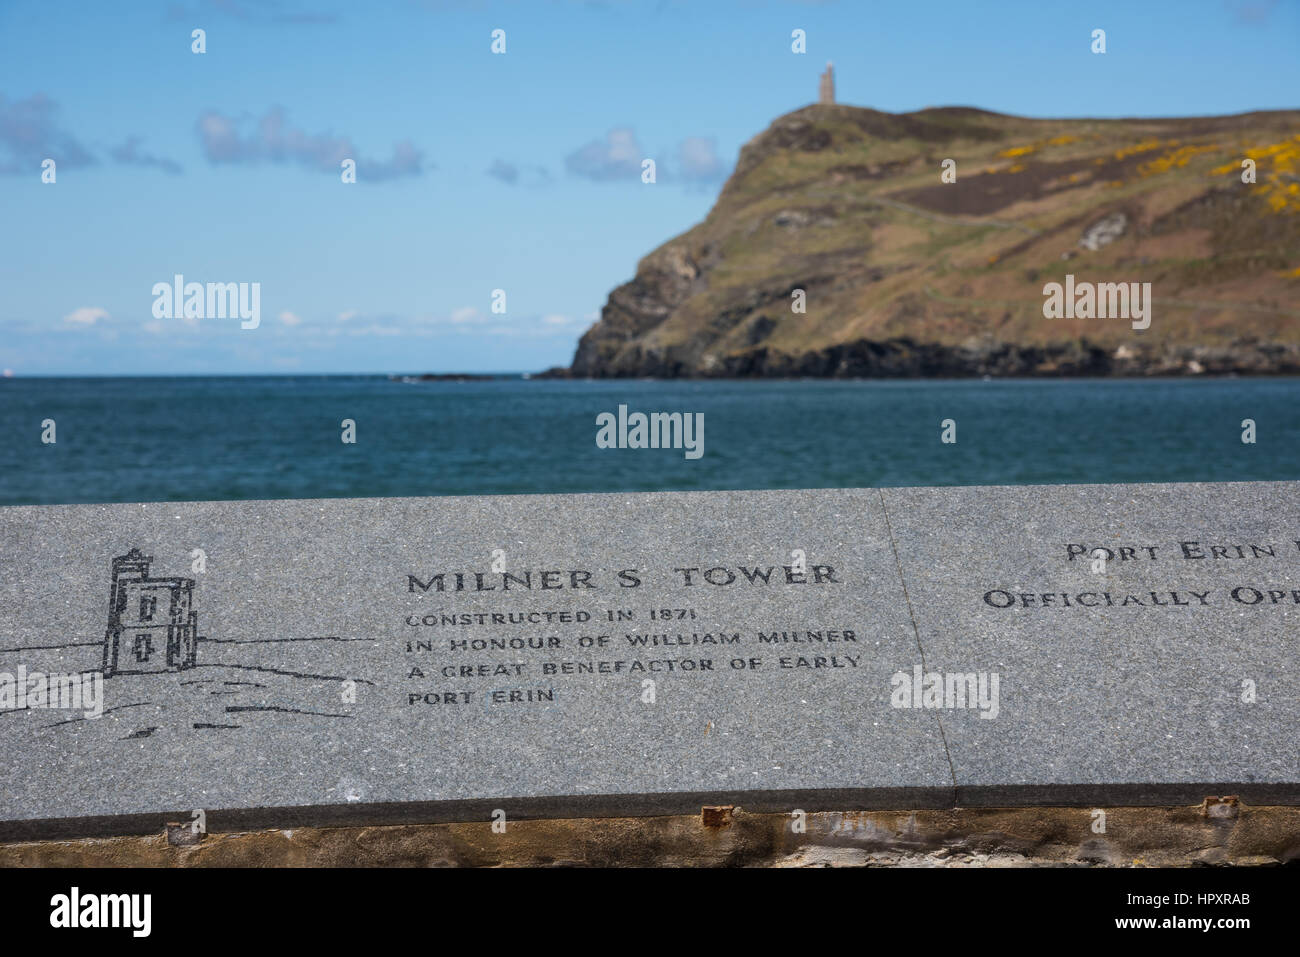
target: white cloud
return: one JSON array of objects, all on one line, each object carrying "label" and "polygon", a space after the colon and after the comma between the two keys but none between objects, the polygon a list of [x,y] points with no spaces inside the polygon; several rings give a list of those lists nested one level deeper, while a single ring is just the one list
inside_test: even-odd
[{"label": "white cloud", "polygon": [[72,325],[87,327],[92,326],[99,320],[106,320],[111,318],[110,314],[105,309],[98,307],[79,307],[64,317],[64,321]]},{"label": "white cloud", "polygon": [[341,322],[346,322],[358,316],[360,314],[355,310],[347,310],[339,314],[337,318]]},{"label": "white cloud", "polygon": [[290,311],[281,311],[278,317],[280,322],[287,326],[298,326],[303,322],[302,318]]},{"label": "white cloud", "polygon": [[200,320],[192,317],[188,318],[181,317],[176,319],[164,320],[151,320],[141,323],[140,328],[147,333],[158,335],[164,334],[169,330],[178,330],[182,328],[193,330],[199,330]]},{"label": "white cloud", "polygon": [[717,182],[726,178],[727,168],[717,153],[715,140],[710,137],[689,137],[680,144],[678,152],[678,162],[681,178],[689,183],[700,185]]},{"label": "white cloud", "polygon": [[597,181],[608,181],[637,178],[641,173],[641,163],[646,154],[631,128],[621,127],[609,131],[604,140],[594,140],[581,147],[566,157],[565,164],[570,173]]},{"label": "white cloud", "polygon": [[471,307],[463,307],[455,310],[450,314],[450,322],[458,324],[472,322],[482,321],[483,315],[477,308]]},{"label": "white cloud", "polygon": [[541,320],[543,324],[554,327],[567,325],[573,321],[570,317],[559,314],[549,314],[544,316]]}]

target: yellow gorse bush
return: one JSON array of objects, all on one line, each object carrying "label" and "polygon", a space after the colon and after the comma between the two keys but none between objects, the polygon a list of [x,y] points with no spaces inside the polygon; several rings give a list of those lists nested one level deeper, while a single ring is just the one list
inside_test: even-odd
[{"label": "yellow gorse bush", "polygon": [[1216,151],[1220,148],[1215,144],[1206,144],[1202,145],[1183,145],[1172,151],[1154,159],[1139,165],[1137,171],[1139,177],[1145,177],[1165,173],[1172,169],[1184,167],[1194,157],[1203,153]]},{"label": "yellow gorse bush", "polygon": [[[1300,212],[1300,178],[1297,174],[1297,167],[1300,163],[1300,133],[1290,138],[1276,143],[1248,148],[1244,152],[1244,157],[1256,161],[1256,181],[1251,192],[1264,199],[1270,210],[1276,213],[1291,213]],[[1240,160],[1234,160],[1210,170],[1211,175],[1239,174],[1242,168]]]},{"label": "yellow gorse bush", "polygon": [[996,155],[1000,158],[1011,159],[1030,155],[1046,147],[1066,145],[1077,141],[1077,137],[1069,135],[1064,135],[1038,141],[1022,146],[1009,148],[1001,151]]},{"label": "yellow gorse bush", "polygon": [[[1121,160],[1134,155],[1160,148],[1162,145],[1158,139],[1150,139],[1138,143],[1130,147],[1125,147],[1114,151],[1112,158],[1115,160]],[[1170,145],[1177,145],[1177,141],[1171,141]],[[1104,163],[1104,157],[1099,161]]]}]

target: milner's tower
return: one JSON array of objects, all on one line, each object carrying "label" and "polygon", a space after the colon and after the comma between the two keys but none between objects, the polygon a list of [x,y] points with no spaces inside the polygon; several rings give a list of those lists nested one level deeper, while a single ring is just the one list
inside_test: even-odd
[{"label": "milner's tower", "polygon": [[819,77],[819,97],[818,102],[822,104],[832,104],[835,102],[834,95],[834,84],[833,67],[832,63],[828,61],[825,72]]}]

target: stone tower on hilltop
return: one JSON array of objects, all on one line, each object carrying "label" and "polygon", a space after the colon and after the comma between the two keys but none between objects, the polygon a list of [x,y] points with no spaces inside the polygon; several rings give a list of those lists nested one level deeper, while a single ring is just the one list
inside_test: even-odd
[{"label": "stone tower on hilltop", "polygon": [[821,104],[832,104],[835,102],[834,91],[834,82],[833,67],[832,63],[828,61],[825,72],[819,77],[819,97],[818,102]]}]

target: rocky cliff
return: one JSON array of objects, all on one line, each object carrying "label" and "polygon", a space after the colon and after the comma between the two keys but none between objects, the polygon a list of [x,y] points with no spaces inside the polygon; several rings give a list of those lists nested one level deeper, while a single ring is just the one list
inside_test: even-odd
[{"label": "rocky cliff", "polygon": [[[1199,118],[1122,120],[1040,120],[954,107],[898,115],[842,105],[815,105],[784,115],[742,149],[737,165],[706,220],[645,256],[632,280],[612,291],[597,323],[582,336],[569,375],[588,377],[1084,375],[1300,372],[1300,110]],[[1068,273],[1079,283],[1151,283],[1151,326],[1138,331],[1124,318],[1044,318],[1045,283],[1064,283]],[[1243,182],[1243,159],[1254,166],[1254,183]]]}]

